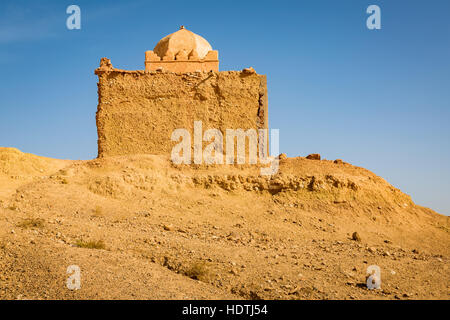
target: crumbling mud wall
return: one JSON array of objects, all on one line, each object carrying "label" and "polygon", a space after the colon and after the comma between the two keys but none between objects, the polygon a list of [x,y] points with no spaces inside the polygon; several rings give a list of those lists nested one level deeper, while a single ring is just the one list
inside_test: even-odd
[{"label": "crumbling mud wall", "polygon": [[[172,132],[179,128],[187,129],[191,134],[193,144],[193,133],[194,121],[202,121],[204,131],[212,128],[219,129],[224,136],[224,149],[226,129],[268,129],[268,110],[266,76],[257,74],[251,69],[244,69],[243,71],[176,73],[115,70],[107,59],[102,59],[101,66],[95,71],[99,78],[98,87],[98,108],[96,117],[98,133],[98,157],[132,154],[171,154],[172,149],[178,142],[171,141]],[[203,142],[204,149],[210,142]]]}]

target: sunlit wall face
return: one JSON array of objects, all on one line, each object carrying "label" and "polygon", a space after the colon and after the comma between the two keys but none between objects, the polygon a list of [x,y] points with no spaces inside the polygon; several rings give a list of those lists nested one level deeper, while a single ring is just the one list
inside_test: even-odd
[{"label": "sunlit wall face", "polygon": [[221,70],[240,70],[251,65],[258,73],[267,75],[268,85],[270,128],[280,128],[280,151],[292,156],[320,153],[326,159],[341,158],[350,163],[370,169],[410,195],[416,203],[433,208],[441,213],[450,214],[450,150],[449,146],[450,130],[450,85],[449,2],[445,0],[435,1],[375,1],[381,12],[381,29],[367,27],[369,1],[245,1],[229,3],[205,1],[174,1],[170,6],[170,14],[160,14],[168,10],[166,2],[77,1],[81,14],[80,28],[68,28],[67,23],[69,3],[56,1],[4,1],[0,4],[0,145],[16,147],[23,151],[56,158],[87,159],[95,157],[97,150],[97,133],[95,123],[97,100],[97,79],[93,72],[102,57],[111,58],[115,67],[129,70],[144,69],[144,52],[153,49],[155,41],[182,25],[201,34],[220,52]]}]

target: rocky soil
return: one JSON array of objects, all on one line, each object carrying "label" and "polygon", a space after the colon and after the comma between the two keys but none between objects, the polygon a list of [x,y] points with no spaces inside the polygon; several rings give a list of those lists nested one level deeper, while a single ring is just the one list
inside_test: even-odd
[{"label": "rocky soil", "polygon": [[[270,179],[261,177],[257,167],[235,166],[185,167],[172,165],[167,157],[146,155],[115,157],[85,161],[58,160],[39,157],[8,148],[0,148],[0,299],[450,299],[449,257],[450,249],[450,218],[414,204],[410,197],[367,170],[339,161],[317,160],[299,157],[281,159],[279,174]],[[368,290],[366,286],[366,270],[372,264],[381,268],[381,290]],[[69,265],[78,265],[81,271],[81,290],[69,290],[66,285]]]}]

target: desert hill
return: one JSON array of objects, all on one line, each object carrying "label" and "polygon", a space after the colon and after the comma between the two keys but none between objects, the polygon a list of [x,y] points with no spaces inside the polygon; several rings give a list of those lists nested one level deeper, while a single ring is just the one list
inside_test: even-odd
[{"label": "desert hill", "polygon": [[[450,231],[449,218],[417,205],[408,196],[368,170],[342,162],[289,158],[281,160],[279,173],[271,179],[261,177],[256,166],[173,166],[168,157],[151,155],[122,156],[84,161],[56,160],[23,153],[16,149],[0,147],[0,299],[305,299],[431,299],[450,299],[449,265]],[[381,268],[382,290],[367,290],[364,282],[368,265],[377,265]],[[66,270],[69,265],[77,265],[81,268],[82,288],[74,292],[66,288]]]}]

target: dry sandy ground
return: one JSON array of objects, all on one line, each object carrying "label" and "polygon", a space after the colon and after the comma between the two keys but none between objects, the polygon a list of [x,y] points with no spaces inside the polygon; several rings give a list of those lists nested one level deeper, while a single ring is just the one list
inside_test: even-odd
[{"label": "dry sandy ground", "polygon": [[[369,171],[344,163],[293,158],[282,160],[279,174],[270,180],[260,177],[257,167],[174,167],[166,157],[147,155],[98,159],[90,161],[67,161],[42,158],[9,148],[0,148],[0,299],[450,299],[449,257],[450,231],[449,218],[414,204],[409,197]],[[381,290],[368,290],[365,284],[366,270],[369,265],[378,265],[381,270]],[[72,264],[81,268],[81,289],[72,291],[66,287],[67,269]],[[351,239],[354,232],[360,235],[361,241]]]}]

